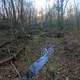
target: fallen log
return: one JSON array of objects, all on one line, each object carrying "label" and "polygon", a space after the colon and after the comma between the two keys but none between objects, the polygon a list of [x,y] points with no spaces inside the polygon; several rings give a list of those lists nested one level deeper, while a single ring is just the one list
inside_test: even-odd
[{"label": "fallen log", "polygon": [[11,44],[9,43],[16,41],[14,40],[9,40],[11,41],[7,41],[1,44],[0,47],[1,48],[8,44]]},{"label": "fallen log", "polygon": [[0,61],[0,65],[1,64],[5,63],[15,58],[24,48],[25,47],[18,49],[17,52],[18,53],[16,53],[12,56],[11,56],[8,58]]}]

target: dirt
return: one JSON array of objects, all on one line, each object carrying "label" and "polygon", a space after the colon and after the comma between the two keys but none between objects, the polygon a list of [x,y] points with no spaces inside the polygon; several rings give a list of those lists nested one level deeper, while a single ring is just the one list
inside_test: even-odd
[{"label": "dirt", "polygon": [[58,58],[58,62],[61,64],[57,67],[56,72],[56,80],[68,80],[66,79],[71,80],[80,80],[80,35],[79,37],[80,33],[80,32],[68,32],[70,33],[66,33],[64,37],[63,44],[62,48],[60,47],[57,53],[59,53],[55,56]]},{"label": "dirt", "polygon": [[[56,44],[56,51],[54,56],[52,56],[48,63],[48,64],[45,65],[42,70],[37,76],[32,79],[35,80],[40,80],[38,79],[43,80],[80,80],[80,35],[79,37],[80,33],[80,32],[66,32],[62,38],[52,38],[52,37],[50,38],[49,36],[48,41],[50,41],[54,44]],[[28,44],[26,48],[27,48],[26,53],[24,52],[20,53],[21,56],[20,57],[18,56],[15,61],[15,64],[21,75],[22,74],[27,70],[29,66],[25,55],[27,55],[27,50],[29,54],[28,56],[30,57],[29,59],[33,59],[30,56],[33,56],[33,54],[37,56],[36,57],[32,57],[35,58],[34,60],[29,62],[31,63],[36,60],[37,58],[38,56],[39,58],[38,54],[35,54],[35,52],[38,53],[38,51],[36,51],[36,49],[41,48],[38,46],[38,48],[37,47],[37,45],[38,45],[40,45],[36,43],[35,45],[33,45],[34,43],[35,42],[31,43],[29,44],[31,45]],[[16,73],[14,69],[13,70],[10,64],[7,64],[5,65],[0,66],[0,80],[18,80],[18,78]],[[34,47],[33,49],[31,46],[35,46]],[[27,49],[31,48],[31,50],[29,50]],[[4,69],[1,69],[2,68]],[[8,69],[5,69],[6,68]]]},{"label": "dirt", "polygon": [[0,80],[18,80],[18,76],[15,70],[11,64],[7,63],[8,64],[0,65]]}]

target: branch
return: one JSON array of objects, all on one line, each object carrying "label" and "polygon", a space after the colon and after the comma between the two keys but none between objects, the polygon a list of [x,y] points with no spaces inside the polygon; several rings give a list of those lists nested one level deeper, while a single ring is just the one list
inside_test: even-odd
[{"label": "branch", "polygon": [[11,62],[13,61],[10,62],[12,66],[15,70],[18,75],[19,79],[20,80],[21,80],[21,76],[15,65]]},{"label": "branch", "polygon": [[64,12],[65,14],[65,10],[69,1],[70,0],[67,0],[65,5],[64,8]]}]

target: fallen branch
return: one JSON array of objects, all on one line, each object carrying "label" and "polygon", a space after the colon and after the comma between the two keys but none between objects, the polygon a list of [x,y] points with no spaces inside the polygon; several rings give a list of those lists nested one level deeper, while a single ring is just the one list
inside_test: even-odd
[{"label": "fallen branch", "polygon": [[1,48],[8,44],[11,44],[9,43],[16,41],[14,40],[9,40],[11,41],[7,41],[1,44],[0,47]]},{"label": "fallen branch", "polygon": [[10,57],[6,59],[0,61],[0,64],[2,64],[11,60],[15,58],[24,48],[25,47],[21,48],[17,51],[17,53]]},{"label": "fallen branch", "polygon": [[21,80],[21,76],[15,65],[11,62],[13,61],[10,62],[12,66],[15,70],[19,78],[19,80]]}]

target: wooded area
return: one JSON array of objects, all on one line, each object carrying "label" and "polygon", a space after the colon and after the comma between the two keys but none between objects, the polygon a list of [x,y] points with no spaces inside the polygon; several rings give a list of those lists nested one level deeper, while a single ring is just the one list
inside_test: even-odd
[{"label": "wooded area", "polygon": [[[39,9],[38,6],[36,8],[36,0],[0,0],[0,80],[16,80],[20,80],[21,76],[29,67],[32,63],[42,55],[44,55],[40,53],[45,44],[47,45],[49,43],[56,45],[56,49],[55,56],[52,56],[52,57],[49,62],[48,62],[40,73],[40,74],[33,78],[32,80],[79,80],[80,78],[80,54],[79,55],[80,49],[80,25],[80,1],[78,0],[54,0],[53,3],[50,4],[50,0],[45,0],[45,5]],[[7,72],[10,70],[12,72]],[[43,79],[38,79],[41,77]],[[72,74],[71,72],[70,70],[72,70]],[[6,72],[4,75],[4,71]],[[42,4],[43,2],[43,0],[42,0]],[[6,69],[6,70],[4,69],[5,67]],[[17,70],[16,68],[17,66]],[[54,78],[53,76],[54,74]]]},{"label": "wooded area", "polygon": [[[10,31],[14,34],[17,34],[18,32],[22,32],[26,34],[26,33],[31,31],[32,29],[33,27],[33,29],[37,28],[41,28],[44,29],[49,28],[54,30],[56,27],[56,31],[57,29],[62,30],[66,30],[72,28],[70,29],[75,28],[77,28],[78,29],[80,25],[79,23],[80,15],[79,4],[77,4],[75,0],[73,1],[74,3],[74,5],[70,5],[69,0],[56,0],[52,7],[50,7],[49,2],[50,1],[46,0],[46,10],[44,11],[43,9],[39,11],[39,12],[38,14],[36,8],[35,10],[35,5],[34,3],[36,2],[29,0],[0,0],[0,26],[1,24],[0,29],[2,30],[6,29]],[[44,13],[45,11],[45,15]],[[40,16],[37,16],[38,15]]]}]

